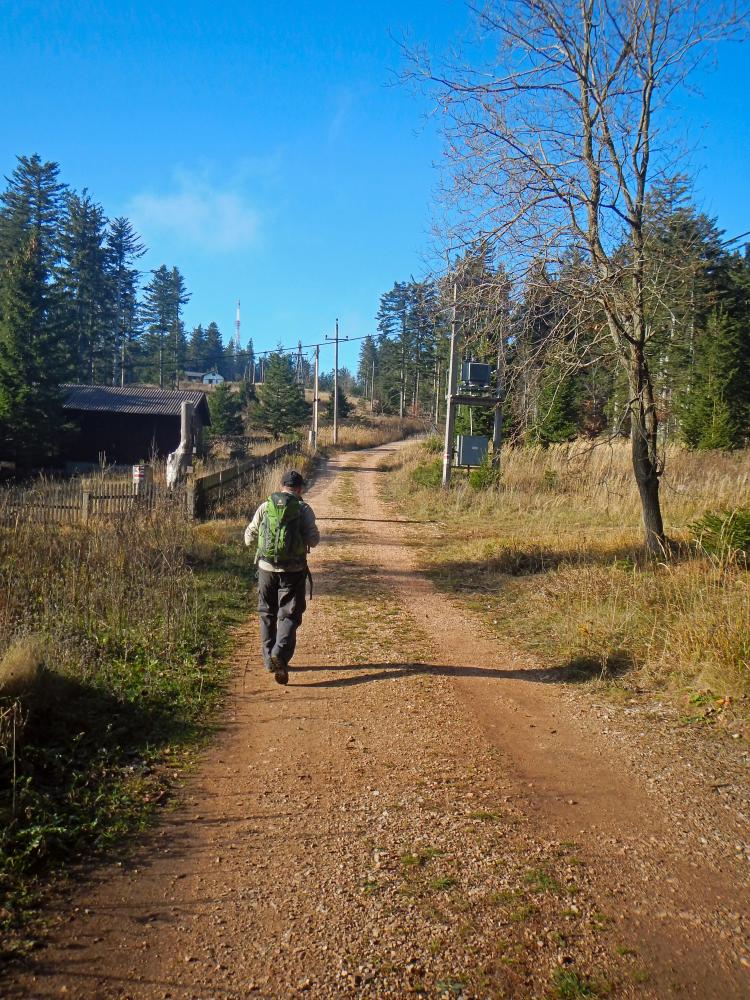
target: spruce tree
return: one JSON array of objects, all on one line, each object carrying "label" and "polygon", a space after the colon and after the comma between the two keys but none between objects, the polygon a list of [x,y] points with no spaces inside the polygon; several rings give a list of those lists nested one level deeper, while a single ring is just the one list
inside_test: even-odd
[{"label": "spruce tree", "polygon": [[56,454],[64,428],[61,392],[59,386],[60,350],[63,343],[49,310],[50,298],[36,238],[32,235],[23,248],[6,262],[0,275],[0,452],[21,466],[44,463]]},{"label": "spruce tree", "polygon": [[371,383],[373,372],[373,366],[377,369],[377,348],[373,336],[367,336],[361,344],[359,354],[357,374],[357,382],[360,393],[363,397],[369,397],[371,388]]},{"label": "spruce tree", "polygon": [[206,332],[200,324],[193,329],[188,343],[187,354],[187,362],[186,367],[192,370],[204,373],[207,367],[205,362],[206,350]]},{"label": "spruce tree", "polygon": [[186,289],[184,279],[176,266],[170,269],[163,265],[152,273],[152,279],[144,290],[143,316],[147,324],[146,346],[148,357],[147,374],[158,381],[159,386],[164,386],[166,380],[177,380],[179,373],[184,367],[186,349],[181,314],[182,306],[189,301],[190,296]]},{"label": "spruce tree", "polygon": [[59,166],[53,162],[44,162],[35,154],[30,157],[20,156],[12,175],[7,179],[8,187],[0,196],[0,266],[27,246],[29,238],[34,237],[35,250],[46,281],[50,278],[60,259],[60,234],[66,186],[58,180]]},{"label": "spruce tree", "polygon": [[94,384],[112,380],[113,355],[115,350],[113,301],[108,266],[108,254],[105,244],[107,233],[107,221],[101,206],[94,202],[85,189],[81,195],[70,193],[66,201],[66,212],[61,233],[61,244],[64,260],[59,270],[59,282],[63,297],[65,319],[71,341],[76,347],[78,381]]},{"label": "spruce tree", "polygon": [[550,365],[545,372],[543,382],[537,400],[537,416],[530,433],[530,440],[545,446],[555,443],[560,443],[574,439],[578,431],[577,385],[575,376],[561,373],[558,365]]},{"label": "spruce tree", "polygon": [[[340,380],[337,395],[337,407],[339,419],[345,419],[355,408],[355,404],[349,401]],[[332,392],[326,404],[325,416],[329,422],[333,422],[334,412],[334,396]]]},{"label": "spruce tree", "polygon": [[746,443],[750,432],[750,331],[723,311],[715,311],[710,318],[707,329],[698,346],[694,373],[686,401],[682,408],[681,430],[686,443],[691,447],[702,449],[735,449]]},{"label": "spruce tree", "polygon": [[243,433],[242,406],[242,400],[239,394],[233,392],[228,384],[224,383],[216,386],[208,395],[208,401],[211,418],[211,435],[222,436],[239,435]]},{"label": "spruce tree", "polygon": [[271,432],[275,438],[295,430],[309,418],[310,408],[306,402],[301,388],[296,382],[289,359],[281,353],[273,353],[268,358],[265,370],[265,381],[257,388],[258,402],[251,407],[251,416],[253,423]]},{"label": "spruce tree", "polygon": [[224,348],[220,331],[216,322],[211,322],[206,330],[204,364],[206,370],[214,370],[219,371],[223,374],[222,369],[224,365]]},{"label": "spruce tree", "polygon": [[112,352],[112,380],[114,384],[134,381],[132,371],[139,361],[141,328],[137,297],[139,272],[133,264],[146,253],[146,249],[127,218],[118,217],[110,223],[106,241],[107,267],[109,277],[113,328],[111,340]]},{"label": "spruce tree", "polygon": [[256,361],[254,347],[252,339],[249,339],[246,350],[247,352],[247,358],[246,365],[247,379],[251,385],[253,384],[255,379],[255,371]]}]

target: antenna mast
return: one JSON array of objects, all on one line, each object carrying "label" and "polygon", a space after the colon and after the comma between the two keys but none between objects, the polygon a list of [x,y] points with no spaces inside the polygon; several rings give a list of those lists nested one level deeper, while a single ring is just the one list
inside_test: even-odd
[{"label": "antenna mast", "polygon": [[238,298],[237,305],[235,327],[235,335],[234,339],[235,343],[235,351],[239,352],[241,348],[240,331],[241,322],[240,317],[240,301]]}]

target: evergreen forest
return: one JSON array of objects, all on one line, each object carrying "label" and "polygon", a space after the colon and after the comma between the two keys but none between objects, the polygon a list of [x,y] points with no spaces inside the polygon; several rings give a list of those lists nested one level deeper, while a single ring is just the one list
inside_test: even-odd
[{"label": "evergreen forest", "polygon": [[0,198],[0,455],[29,464],[41,464],[55,456],[64,438],[61,384],[74,383],[113,385],[149,383],[168,388],[176,386],[188,371],[203,373],[215,370],[228,380],[242,379],[255,368],[252,341],[240,352],[225,344],[216,322],[186,330],[182,311],[191,296],[179,266],[164,264],[145,274],[139,264],[147,250],[127,217],[109,218],[88,190],[74,191],[60,179],[59,165],[34,156],[20,156]]}]

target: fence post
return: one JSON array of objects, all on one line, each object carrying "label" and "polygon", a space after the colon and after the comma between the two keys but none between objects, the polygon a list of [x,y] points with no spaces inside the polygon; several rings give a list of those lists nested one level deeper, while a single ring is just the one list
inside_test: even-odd
[{"label": "fence post", "polygon": [[87,524],[89,520],[91,511],[91,494],[89,490],[84,490],[82,493],[81,519],[84,524]]},{"label": "fence post", "polygon": [[186,514],[189,520],[195,520],[197,515],[197,496],[199,489],[199,485],[194,482],[188,482],[185,495],[186,499]]}]

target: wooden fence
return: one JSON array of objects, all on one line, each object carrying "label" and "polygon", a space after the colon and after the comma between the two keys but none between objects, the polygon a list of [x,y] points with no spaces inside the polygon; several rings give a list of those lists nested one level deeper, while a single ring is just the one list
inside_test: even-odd
[{"label": "wooden fence", "polygon": [[136,509],[153,510],[161,502],[175,499],[165,488],[142,484],[136,486],[127,481],[109,481],[104,480],[94,482],[77,480],[59,483],[46,483],[29,487],[6,487],[0,491],[0,522],[9,523],[20,517],[41,525],[87,523],[93,519],[110,519],[120,517]]},{"label": "wooden fence", "polygon": [[191,519],[207,519],[221,501],[235,495],[258,476],[266,467],[299,450],[299,444],[285,444],[266,455],[239,462],[217,472],[187,480],[186,484],[173,490],[151,484],[135,484],[121,480],[79,480],[60,482],[46,482],[25,487],[7,487],[0,489],[0,523],[13,523],[18,517],[41,525],[87,523],[94,519],[119,519],[133,510],[153,511],[163,504],[178,503]]},{"label": "wooden fence", "polygon": [[286,456],[299,452],[300,447],[298,443],[291,443],[282,446],[265,455],[239,462],[217,472],[192,479],[187,483],[186,508],[189,517],[200,519],[210,517],[213,511],[222,501],[235,495],[255,479],[266,468]]}]

